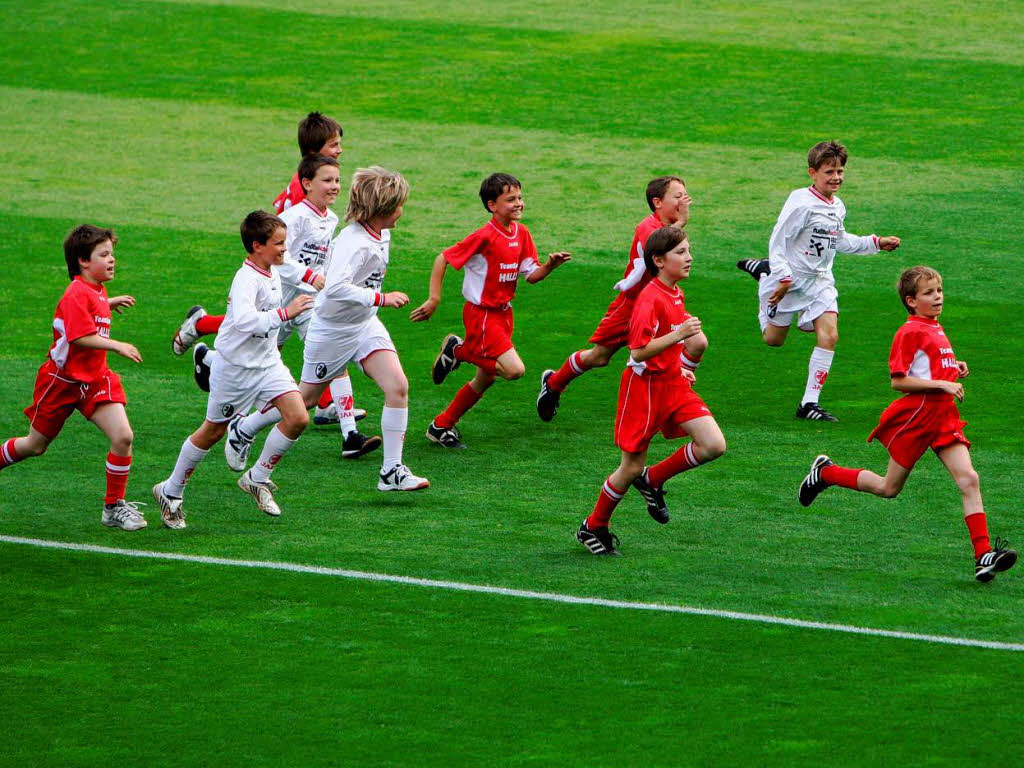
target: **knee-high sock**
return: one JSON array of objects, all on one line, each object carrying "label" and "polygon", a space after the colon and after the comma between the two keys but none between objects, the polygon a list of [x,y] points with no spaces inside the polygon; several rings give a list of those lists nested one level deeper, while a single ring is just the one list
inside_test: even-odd
[{"label": "knee-high sock", "polygon": [[195,469],[204,459],[210,451],[200,449],[192,443],[190,438],[186,438],[179,453],[178,459],[171,475],[163,484],[163,493],[173,498],[182,498],[184,489]]},{"label": "knee-high sock", "polygon": [[815,346],[809,360],[807,383],[801,404],[810,403],[818,403],[821,390],[827,380],[834,355],[834,351]]},{"label": "knee-high sock", "polygon": [[468,382],[457,393],[446,409],[434,419],[434,423],[439,427],[446,429],[454,427],[464,414],[476,404],[483,395],[476,392]]},{"label": "knee-high sock", "polygon": [[562,392],[572,380],[586,372],[590,367],[586,365],[582,359],[582,354],[583,350],[578,350],[570,355],[562,365],[548,380],[547,385],[549,389],[558,392]]},{"label": "knee-high sock", "polygon": [[321,409],[325,409],[329,407],[333,401],[330,385],[324,389],[317,404],[317,408]]},{"label": "knee-high sock", "polygon": [[692,441],[687,443],[665,459],[648,469],[648,478],[651,485],[656,488],[661,488],[668,479],[680,473],[697,467],[702,463],[696,456]]},{"label": "knee-high sock", "polygon": [[106,492],[104,498],[104,504],[114,504],[117,500],[125,498],[125,493],[131,468],[131,456],[120,456],[112,452],[108,452],[106,460]]},{"label": "knee-high sock", "polygon": [[239,423],[238,428],[245,437],[253,438],[260,432],[270,426],[279,422],[282,417],[280,411],[275,407],[269,404],[267,408],[263,410],[253,412],[247,416]]},{"label": "knee-high sock", "polygon": [[16,438],[12,438],[0,445],[0,469],[4,468],[20,461],[24,458],[18,454],[15,448],[15,444]]},{"label": "knee-high sock", "polygon": [[455,348],[454,353],[455,358],[460,361],[472,364],[491,374],[496,373],[496,360],[492,358],[488,358],[471,352],[466,349],[464,343]]},{"label": "knee-high sock", "polygon": [[847,468],[836,465],[832,465],[822,469],[820,473],[821,477],[826,483],[855,490],[859,490],[857,482],[859,474],[864,470],[860,468]]},{"label": "knee-high sock", "polygon": [[587,519],[587,527],[592,530],[598,527],[608,527],[612,513],[625,494],[626,490],[619,490],[612,485],[610,477],[604,482],[594,509]]},{"label": "knee-high sock", "polygon": [[198,335],[202,336],[217,333],[224,319],[224,315],[215,316],[211,315],[205,315],[196,321],[196,330]]},{"label": "knee-high sock", "polygon": [[986,518],[984,512],[978,512],[965,516],[965,520],[974,550],[976,559],[991,549],[987,526]]},{"label": "knee-high sock", "polygon": [[333,379],[329,388],[332,399],[336,406],[339,419],[339,424],[343,437],[347,437],[349,433],[357,429],[353,411],[354,405],[352,384],[350,376],[345,376]]},{"label": "knee-high sock", "polygon": [[295,444],[296,440],[288,438],[281,432],[279,427],[275,426],[268,435],[259,458],[250,470],[249,475],[253,482],[260,483],[266,483],[270,478],[271,474],[279,461],[291,448]]},{"label": "knee-high sock", "polygon": [[408,422],[408,408],[403,408],[384,406],[381,413],[381,426],[383,441],[383,455],[382,472],[386,472],[395,466],[402,463],[403,446]]}]

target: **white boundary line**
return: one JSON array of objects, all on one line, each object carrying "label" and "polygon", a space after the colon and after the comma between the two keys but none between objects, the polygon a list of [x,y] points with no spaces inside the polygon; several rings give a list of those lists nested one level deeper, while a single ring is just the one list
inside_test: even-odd
[{"label": "white boundary line", "polygon": [[561,594],[466,583],[274,561],[255,561],[176,553],[117,548],[81,543],[55,541],[0,535],[0,542],[53,549],[215,565],[275,570],[467,592],[479,593],[576,605],[589,605],[610,608],[694,615],[793,627],[949,645],[1024,652],[1024,644],[908,632],[804,620],[775,616],[670,604],[635,602]]}]

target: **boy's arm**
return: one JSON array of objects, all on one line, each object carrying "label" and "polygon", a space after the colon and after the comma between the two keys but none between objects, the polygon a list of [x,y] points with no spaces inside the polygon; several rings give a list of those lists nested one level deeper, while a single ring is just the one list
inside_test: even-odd
[{"label": "boy's arm", "polygon": [[541,265],[529,272],[526,278],[527,283],[534,284],[546,278],[554,269],[571,260],[571,254],[567,252],[550,253],[545,264]]},{"label": "boy's arm", "polygon": [[797,238],[805,225],[806,207],[792,201],[792,196],[786,202],[773,229],[769,242],[769,264],[772,272],[780,274],[780,282],[792,282],[792,268],[788,260],[788,254],[791,242]]},{"label": "boy's arm", "polygon": [[838,240],[836,250],[841,253],[856,255],[864,255],[877,254],[880,250],[891,251],[899,247],[901,241],[899,237],[893,236],[879,237],[873,234],[868,236],[860,236],[851,234],[842,229]]},{"label": "boy's arm", "polygon": [[410,313],[410,321],[415,322],[428,321],[441,301],[443,284],[447,263],[444,254],[439,253],[432,266],[429,283],[429,296],[426,301]]},{"label": "boy's arm", "polygon": [[643,347],[630,349],[630,357],[637,362],[644,362],[683,340],[701,333],[701,322],[698,317],[692,316],[678,326],[662,336],[653,339]]},{"label": "boy's arm", "polygon": [[100,336],[96,333],[75,339],[71,343],[85,348],[106,350],[114,352],[137,363],[142,363],[141,355],[135,346],[128,343],[118,341]]},{"label": "boy's arm", "polygon": [[[339,303],[354,303],[365,307],[402,306],[408,302],[408,296],[398,291],[389,293],[379,292],[371,288],[356,285],[352,282],[355,274],[365,263],[368,251],[363,247],[350,254],[332,253],[330,263],[322,292],[329,300]],[[404,296],[404,301],[399,300]]]},{"label": "boy's arm", "polygon": [[257,284],[249,280],[241,281],[237,280],[232,286],[230,298],[234,327],[241,333],[252,335],[264,335],[310,308],[315,298],[307,294],[299,294],[288,306],[264,311],[260,311],[256,306]]},{"label": "boy's arm", "polygon": [[894,375],[891,379],[891,385],[894,390],[907,394],[926,392],[946,392],[953,395],[958,401],[962,401],[964,397],[964,387],[958,381],[928,380],[910,376],[898,376]]}]

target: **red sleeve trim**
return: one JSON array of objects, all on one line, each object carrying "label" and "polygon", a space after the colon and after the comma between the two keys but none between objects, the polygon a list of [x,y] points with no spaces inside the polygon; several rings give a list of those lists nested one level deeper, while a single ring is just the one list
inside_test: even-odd
[{"label": "red sleeve trim", "polygon": [[374,306],[379,307],[384,306],[384,294],[380,293],[375,293],[374,300]]},{"label": "red sleeve trim", "polygon": [[316,274],[313,270],[307,269],[301,281],[308,284],[311,284]]},{"label": "red sleeve trim", "polygon": [[287,312],[285,308],[279,308],[277,311],[280,319],[284,322],[288,321],[289,317]]},{"label": "red sleeve trim", "polygon": [[782,278],[778,281],[781,283],[790,283],[792,282],[792,278]]}]

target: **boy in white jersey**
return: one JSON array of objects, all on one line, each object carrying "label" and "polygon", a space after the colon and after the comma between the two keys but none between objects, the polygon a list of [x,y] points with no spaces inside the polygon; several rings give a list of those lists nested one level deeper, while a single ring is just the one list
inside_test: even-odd
[{"label": "boy in white jersey", "polygon": [[[389,260],[390,230],[401,216],[409,190],[408,183],[400,174],[375,166],[357,170],[353,176],[345,219],[350,224],[332,241],[324,288],[318,293],[306,336],[300,391],[307,406],[315,403],[332,380],[353,361],[383,390],[385,398],[381,419],[383,438],[383,463],[377,488],[382,491],[412,491],[429,487],[429,480],[413,475],[402,462],[402,450],[408,419],[408,383],[389,333],[376,315],[380,307],[400,308],[408,304],[409,297],[401,292],[380,292]],[[282,417],[273,407],[231,424],[225,450],[229,465],[242,464],[256,433]]]},{"label": "boy in white jersey", "polygon": [[309,417],[293,378],[281,359],[277,343],[278,330],[283,324],[308,310],[313,303],[313,297],[300,293],[285,307],[281,307],[281,282],[276,270],[283,262],[285,254],[286,226],[281,219],[263,211],[254,211],[243,220],[240,230],[242,242],[249,256],[233,278],[224,321],[218,332],[216,342],[218,353],[213,362],[206,420],[183,444],[170,478],[153,486],[153,495],[160,506],[163,525],[173,529],[186,528],[182,504],[183,491],[194,470],[227,430],[229,421],[239,412],[244,413],[257,403],[266,402],[281,414],[280,423],[268,437],[259,461],[237,481],[240,488],[254,497],[259,508],[268,515],[277,516],[282,513],[272,495],[276,488],[269,476],[280,459],[291,447],[308,424]]},{"label": "boy in white jersey", "polygon": [[782,347],[794,318],[801,330],[815,333],[817,343],[811,355],[804,395],[795,416],[802,419],[832,421],[838,419],[819,405],[820,392],[829,374],[838,337],[837,323],[838,309],[836,288],[832,268],[836,253],[869,254],[894,250],[900,246],[900,237],[856,236],[844,230],[845,206],[836,194],[843,181],[848,152],[840,143],[829,141],[816,144],[808,153],[808,171],[813,185],[792,192],[784,205],[770,238],[768,260],[740,260],[736,265],[759,281],[759,318],[763,339],[768,346]]}]

